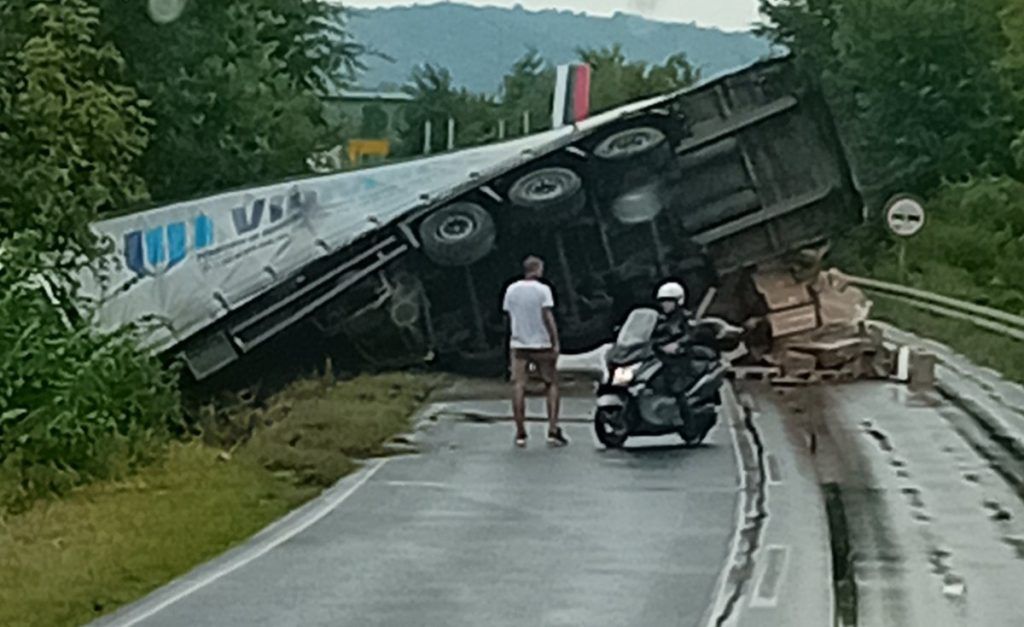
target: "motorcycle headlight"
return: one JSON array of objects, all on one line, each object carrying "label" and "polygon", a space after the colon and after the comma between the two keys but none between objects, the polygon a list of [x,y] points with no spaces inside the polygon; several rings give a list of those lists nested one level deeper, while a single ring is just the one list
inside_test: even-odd
[{"label": "motorcycle headlight", "polygon": [[640,364],[633,364],[633,365],[616,368],[613,374],[612,381],[612,386],[627,386],[633,381],[639,368]]}]

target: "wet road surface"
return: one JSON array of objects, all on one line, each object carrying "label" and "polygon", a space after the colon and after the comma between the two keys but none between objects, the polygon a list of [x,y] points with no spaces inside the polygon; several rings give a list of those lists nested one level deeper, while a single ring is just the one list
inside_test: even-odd
[{"label": "wet road surface", "polygon": [[636,439],[626,451],[604,451],[594,441],[590,424],[566,424],[571,447],[551,450],[543,443],[543,426],[532,423],[529,449],[513,449],[511,424],[442,419],[423,433],[422,454],[392,458],[365,475],[343,503],[301,533],[254,560],[178,598],[156,595],[118,614],[113,624],[250,626],[323,625],[453,626],[556,625],[697,625],[706,620],[732,541],[736,520],[738,474],[729,429],[721,424],[702,449],[684,449],[677,438]]},{"label": "wet road surface", "polygon": [[819,423],[820,433],[831,438],[838,467],[835,474],[846,508],[856,584],[859,625],[1014,626],[1024,623],[1024,597],[1019,593],[1024,574],[1024,515],[1019,496],[987,461],[957,432],[960,426],[972,422],[970,417],[935,394],[909,394],[903,385],[867,382],[773,395],[776,405],[802,406],[800,414]]}]

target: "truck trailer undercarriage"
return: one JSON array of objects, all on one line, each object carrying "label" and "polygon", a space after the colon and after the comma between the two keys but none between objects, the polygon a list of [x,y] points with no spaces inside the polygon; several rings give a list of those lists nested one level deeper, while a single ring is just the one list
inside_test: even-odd
[{"label": "truck trailer undercarriage", "polygon": [[[826,242],[830,236],[862,221],[863,203],[822,94],[787,57],[764,62],[632,109],[521,157],[498,171],[469,174],[470,183],[433,198],[425,195],[421,205],[340,250],[319,259],[175,347],[197,380],[211,376],[297,323],[312,325],[328,345],[348,347],[371,365],[394,366],[429,361],[471,372],[496,372],[503,369],[505,324],[500,309],[500,294],[527,254],[539,255],[547,261],[547,277],[555,291],[564,352],[588,350],[606,341],[628,308],[649,299],[656,283],[669,276],[683,282],[696,303],[711,286],[746,286],[748,272],[756,266]],[[740,323],[752,305],[723,292],[717,312]]]}]

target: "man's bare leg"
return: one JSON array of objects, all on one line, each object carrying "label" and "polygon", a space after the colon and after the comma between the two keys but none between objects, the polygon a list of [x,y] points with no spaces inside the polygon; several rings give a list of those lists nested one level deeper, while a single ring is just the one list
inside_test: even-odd
[{"label": "man's bare leg", "polygon": [[559,447],[568,445],[569,441],[562,430],[559,425],[560,395],[560,391],[557,379],[547,386],[547,405],[549,422],[547,439],[549,445]]},{"label": "man's bare leg", "polygon": [[559,424],[560,394],[559,383],[556,381],[546,385],[547,414],[549,425],[549,433],[553,433],[557,431]]},{"label": "man's bare leg", "polygon": [[517,380],[513,385],[513,397],[512,401],[513,407],[513,416],[516,428],[516,436],[517,440],[526,437],[525,411],[525,382]]}]

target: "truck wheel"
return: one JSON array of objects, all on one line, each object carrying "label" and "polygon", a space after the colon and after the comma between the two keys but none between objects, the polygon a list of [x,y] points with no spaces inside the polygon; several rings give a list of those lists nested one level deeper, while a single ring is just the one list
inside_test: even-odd
[{"label": "truck wheel", "polygon": [[550,167],[533,171],[519,178],[509,189],[508,196],[513,205],[520,209],[519,216],[528,222],[537,223],[555,223],[564,221],[578,214],[585,204],[585,193],[581,177],[575,172],[566,168]]},{"label": "truck wheel", "polygon": [[649,126],[640,126],[619,131],[610,135],[600,142],[592,153],[605,164],[617,168],[619,172],[640,170],[657,171],[664,167],[672,158],[672,150],[665,133],[657,128]]},{"label": "truck wheel", "polygon": [[480,260],[489,254],[494,246],[496,231],[493,219],[487,211],[477,204],[464,202],[449,205],[440,209],[429,216],[421,223],[419,232],[425,254],[434,262],[443,266],[468,266]]}]

